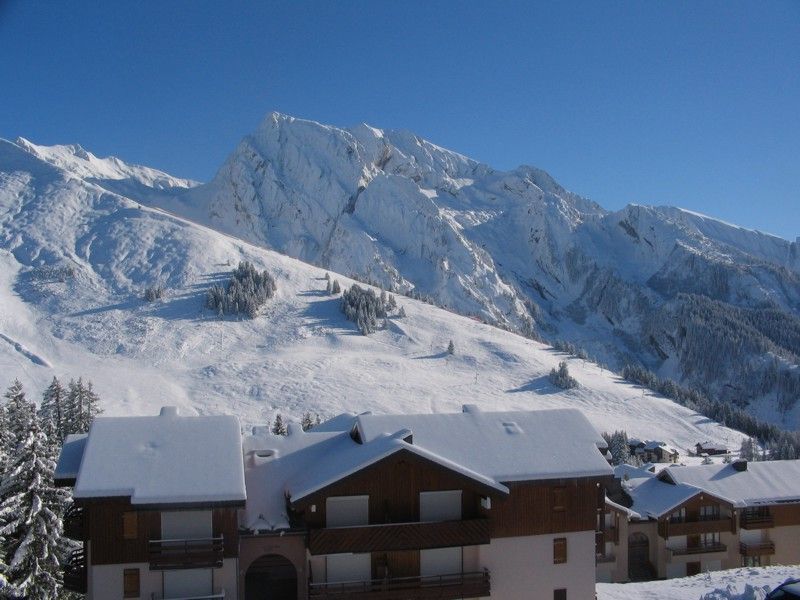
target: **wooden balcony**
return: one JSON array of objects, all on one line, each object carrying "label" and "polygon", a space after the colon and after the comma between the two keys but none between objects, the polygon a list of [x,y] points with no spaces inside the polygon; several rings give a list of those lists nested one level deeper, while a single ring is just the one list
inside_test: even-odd
[{"label": "wooden balcony", "polygon": [[774,542],[767,541],[769,542],[743,543],[745,542],[740,543],[740,555],[747,557],[769,555],[773,555],[775,552],[775,546]]},{"label": "wooden balcony", "polygon": [[491,596],[490,573],[486,570],[481,572],[463,573],[423,577],[411,577],[353,582],[309,584],[309,598],[316,600],[406,600],[410,598],[417,600],[453,600],[463,598],[475,598]]},{"label": "wooden balcony", "polygon": [[706,519],[675,521],[664,520],[659,522],[658,529],[659,535],[664,539],[675,536],[696,535],[704,533],[729,532],[736,533],[734,518],[731,516],[717,519]]},{"label": "wooden balcony", "polygon": [[202,568],[219,568],[223,566],[224,543],[223,536],[214,538],[183,539],[169,540],[149,540],[149,561],[151,570],[164,570]]},{"label": "wooden balcony", "polygon": [[677,549],[669,549],[670,554],[673,556],[690,555],[710,553],[723,552],[727,551],[727,545],[720,543],[715,544],[707,544],[694,547],[689,547]]},{"label": "wooden balcony", "polygon": [[742,528],[748,530],[770,528],[774,527],[774,520],[772,516],[768,514],[752,515],[747,515],[744,511],[740,517],[740,524]]},{"label": "wooden balcony", "polygon": [[85,512],[83,508],[73,504],[64,512],[63,525],[64,535],[72,540],[81,541],[85,539],[86,526],[85,519]]},{"label": "wooden balcony", "polygon": [[63,584],[65,589],[76,593],[83,594],[87,593],[87,569],[85,552],[82,546],[81,548],[72,551],[63,567]]},{"label": "wooden balcony", "polygon": [[331,554],[347,552],[360,553],[379,551],[393,551],[426,549],[487,544],[491,541],[488,519],[467,519],[458,521],[422,522],[319,529],[311,530],[309,534],[309,550],[312,555]]}]

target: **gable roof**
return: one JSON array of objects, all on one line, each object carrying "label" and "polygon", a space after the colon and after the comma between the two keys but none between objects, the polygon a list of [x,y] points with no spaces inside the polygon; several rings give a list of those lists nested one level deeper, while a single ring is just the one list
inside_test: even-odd
[{"label": "gable roof", "polygon": [[[129,496],[133,505],[245,504],[246,495],[241,450],[241,437],[238,419],[233,416],[179,416],[174,408],[164,407],[158,417],[97,417],[89,430],[73,494],[76,499]],[[66,454],[62,453],[65,469],[70,460]]]},{"label": "gable roof", "polygon": [[607,444],[578,409],[561,409],[506,412],[484,412],[467,405],[462,413],[447,413],[404,415],[359,415],[356,420],[358,430],[363,441],[368,442],[403,428],[409,429],[413,434],[413,444],[456,464],[467,465],[471,469],[498,482],[526,481],[582,477],[609,476],[612,470],[598,448]]},{"label": "gable roof", "polygon": [[80,434],[70,434],[65,438],[53,477],[55,484],[60,486],[73,485],[77,478],[85,449],[88,434],[84,433]]},{"label": "gable roof", "polygon": [[266,435],[260,427],[243,441],[248,497],[244,525],[253,530],[280,530],[291,526],[286,503],[295,504],[323,491],[328,486],[400,452],[412,454],[470,480],[490,493],[509,494],[506,481],[611,475],[612,471],[597,446],[601,438],[579,411],[571,410],[482,413],[472,410],[463,413],[414,415],[373,415],[369,414],[340,416],[306,432],[292,422],[287,436]]},{"label": "gable roof", "polygon": [[675,467],[662,471],[663,476],[678,484],[694,486],[731,502],[734,506],[741,507],[785,503],[800,503],[800,460],[748,462],[746,470],[738,471],[733,463]]}]

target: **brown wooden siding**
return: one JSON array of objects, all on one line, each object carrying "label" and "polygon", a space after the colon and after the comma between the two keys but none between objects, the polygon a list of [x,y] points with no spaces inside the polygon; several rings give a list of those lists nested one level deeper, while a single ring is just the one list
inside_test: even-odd
[{"label": "brown wooden siding", "polygon": [[560,533],[589,530],[595,531],[597,524],[597,516],[604,506],[604,488],[605,480],[597,478],[571,479],[542,482],[518,482],[505,484],[512,490],[510,496],[493,502],[491,510],[487,511],[491,524],[492,537],[508,537]]},{"label": "brown wooden siding", "polygon": [[[669,514],[659,519],[658,524],[658,534],[664,539],[672,536],[695,535],[702,533],[724,532],[728,531],[735,534],[737,530],[735,513],[731,504],[707,493],[701,493],[691,498],[671,511],[675,512],[685,507],[685,520],[681,522],[670,522]],[[720,518],[701,520],[701,507],[710,505],[718,507]],[[724,516],[727,510],[729,516]]]},{"label": "brown wooden siding", "polygon": [[[115,564],[129,562],[149,562],[149,541],[161,538],[161,522],[159,510],[138,510],[130,503],[129,499],[112,498],[80,502],[85,508],[87,539],[91,542],[91,564]],[[224,557],[238,557],[238,528],[235,508],[213,509],[212,516],[213,536],[223,535],[225,540]],[[123,513],[137,510],[137,534],[135,539],[123,539]]]},{"label": "brown wooden siding", "polygon": [[[481,516],[480,498],[488,492],[481,484],[408,452],[399,452],[350,476],[299,502],[296,507],[300,511],[309,527],[320,528],[326,526],[326,498],[336,496],[369,495],[369,523],[376,524],[412,522],[419,520],[419,493],[427,491],[462,490],[462,518],[473,518]],[[317,512],[312,512],[307,508],[314,503]]]},{"label": "brown wooden siding", "polygon": [[331,554],[350,552],[358,553],[379,551],[425,549],[488,544],[490,540],[489,523],[487,519],[466,519],[468,520],[424,523],[413,523],[378,525],[360,527],[326,528],[312,529],[309,534],[309,550],[312,555]]},{"label": "brown wooden siding", "polygon": [[785,505],[773,505],[769,507],[770,514],[773,518],[773,525],[776,527],[800,525],[800,504],[787,504]]}]

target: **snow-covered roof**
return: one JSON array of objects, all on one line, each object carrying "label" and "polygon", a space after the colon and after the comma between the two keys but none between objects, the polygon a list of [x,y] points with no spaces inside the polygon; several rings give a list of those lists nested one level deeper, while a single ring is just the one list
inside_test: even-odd
[{"label": "snow-covered roof", "polygon": [[678,467],[665,470],[666,476],[676,483],[694,486],[729,501],[737,507],[782,503],[800,502],[800,460],[748,462],[745,470],[737,470],[733,463],[689,466]]},{"label": "snow-covered roof", "polygon": [[147,417],[100,417],[95,419],[90,429],[73,496],[77,499],[129,496],[133,505],[178,505],[226,503],[243,504],[246,498],[241,448],[240,425],[235,416],[179,416],[175,407],[163,407],[159,416]]},{"label": "snow-covered roof", "polygon": [[[349,415],[335,418],[332,425],[324,423],[306,432],[290,423],[288,436],[265,435],[261,429],[243,441],[248,499],[243,525],[254,530],[276,530],[288,528],[287,499],[294,503],[397,452],[409,452],[459,474],[498,494],[510,493],[504,482],[552,478],[611,475],[612,471],[596,445],[600,437],[578,410],[554,410],[498,413],[483,413],[473,410],[464,413],[411,415]],[[361,443],[353,439],[350,433],[354,425],[358,428]]]},{"label": "snow-covered roof", "polygon": [[727,449],[725,445],[708,441],[707,441],[696,444],[701,450],[723,450],[727,452]]},{"label": "snow-covered roof", "polygon": [[630,480],[622,485],[634,502],[630,509],[643,517],[658,518],[670,512],[675,508],[703,491],[693,486],[680,484],[676,485],[666,483],[655,477],[645,479]]},{"label": "snow-covered roof", "polygon": [[243,525],[254,530],[273,530],[289,528],[289,519],[286,509],[287,499],[295,503],[336,482],[398,452],[409,452],[431,461],[472,480],[477,484],[504,495],[510,493],[507,487],[462,465],[454,463],[406,441],[412,432],[403,429],[391,435],[382,435],[366,443],[355,442],[348,431],[320,431],[316,428],[307,432],[290,422],[288,436],[255,435],[245,438],[243,445],[245,456],[245,475],[248,492],[247,508]]},{"label": "snow-covered roof", "polygon": [[631,509],[613,501],[606,496],[605,499],[605,505],[609,508],[617,511],[626,515],[630,517],[639,519],[642,516]]},{"label": "snow-covered roof", "polygon": [[470,406],[460,413],[449,413],[402,415],[358,415],[357,424],[363,441],[367,442],[407,427],[413,434],[413,444],[455,463],[467,466],[471,469],[499,482],[505,482],[612,475],[612,471],[597,445],[605,446],[601,437],[578,409],[562,409],[504,412],[483,412]]},{"label": "snow-covered roof", "polygon": [[63,444],[54,475],[54,481],[58,484],[63,484],[70,485],[74,483],[78,475],[85,448],[87,438],[87,434],[84,433],[80,434],[71,434],[67,436]]},{"label": "snow-covered roof", "polygon": [[644,446],[644,450],[651,451],[660,448],[671,454],[679,454],[678,450],[662,441],[647,441]]}]

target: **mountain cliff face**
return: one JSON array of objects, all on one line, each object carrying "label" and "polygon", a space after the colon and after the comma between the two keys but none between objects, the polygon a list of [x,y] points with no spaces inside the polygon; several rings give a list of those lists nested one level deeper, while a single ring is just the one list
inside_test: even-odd
[{"label": "mountain cliff face", "polygon": [[[526,166],[502,172],[402,131],[384,131],[365,125],[346,130],[271,113],[254,133],[244,138],[210,183],[201,186],[145,167],[133,167],[115,159],[99,159],[77,146],[43,147],[21,140],[0,158],[3,168],[26,153],[73,179],[78,194],[88,185],[99,208],[115,194],[169,211],[228,234],[333,271],[371,280],[390,290],[429,297],[443,307],[543,339],[570,341],[616,369],[631,361],[741,405],[766,418],[796,427],[800,390],[800,249],[797,244],[677,208],[632,205],[614,213],[565,190],[542,170]],[[34,192],[44,212],[47,189]],[[9,179],[4,186],[28,184]],[[121,278],[117,289],[131,287]]]},{"label": "mountain cliff face", "polygon": [[511,171],[499,171],[403,131],[384,131],[365,125],[343,129],[272,113],[252,135],[246,136],[209,184],[193,188],[168,206],[223,231],[326,268],[372,280],[389,289],[420,294],[451,310],[552,340],[563,339],[577,344],[602,361],[616,367],[638,361],[657,371],[763,412],[777,400],[784,411],[800,394],[798,367],[800,318],[800,251],[797,244],[677,208],[632,205],[614,213],[567,191],[540,169],[524,166]]}]

